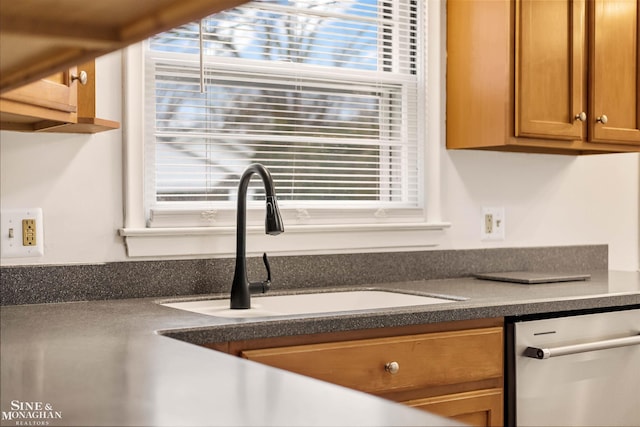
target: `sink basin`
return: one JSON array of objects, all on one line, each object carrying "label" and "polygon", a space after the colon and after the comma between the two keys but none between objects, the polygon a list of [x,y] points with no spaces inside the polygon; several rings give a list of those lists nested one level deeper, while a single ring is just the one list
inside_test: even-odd
[{"label": "sink basin", "polygon": [[448,298],[410,294],[383,290],[358,290],[354,291],[344,291],[298,294],[258,296],[252,296],[252,308],[231,310],[229,299],[219,299],[161,303],[164,306],[213,316],[229,318],[241,318],[264,317],[340,312],[349,311],[405,307],[448,303],[462,299],[453,297]]}]

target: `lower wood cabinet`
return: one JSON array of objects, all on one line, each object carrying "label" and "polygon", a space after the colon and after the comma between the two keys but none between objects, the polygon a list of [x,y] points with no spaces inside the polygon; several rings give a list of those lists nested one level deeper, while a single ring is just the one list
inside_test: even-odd
[{"label": "lower wood cabinet", "polygon": [[445,395],[402,402],[410,406],[421,409],[453,419],[472,426],[497,426],[503,424],[503,401],[504,397],[502,388],[495,388],[459,393]]},{"label": "lower wood cabinet", "polygon": [[455,419],[470,425],[485,426],[500,426],[503,422],[503,319],[480,320],[394,328],[388,328],[288,337],[211,344],[206,346],[231,353],[244,358],[372,394]]}]

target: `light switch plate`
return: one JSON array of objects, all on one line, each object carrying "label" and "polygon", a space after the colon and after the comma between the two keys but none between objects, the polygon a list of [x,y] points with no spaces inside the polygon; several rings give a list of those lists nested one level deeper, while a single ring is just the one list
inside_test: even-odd
[{"label": "light switch plate", "polygon": [[2,258],[21,257],[35,257],[44,255],[44,249],[43,214],[41,208],[25,208],[23,209],[2,209],[0,212],[0,230],[1,250],[0,254]]}]

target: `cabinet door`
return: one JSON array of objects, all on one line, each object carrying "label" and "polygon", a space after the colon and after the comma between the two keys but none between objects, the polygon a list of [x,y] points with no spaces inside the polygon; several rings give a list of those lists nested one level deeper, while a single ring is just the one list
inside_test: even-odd
[{"label": "cabinet door", "polygon": [[590,88],[590,102],[591,110],[589,116],[591,142],[640,144],[640,132],[639,57],[638,24],[639,4],[638,0],[596,0],[588,3],[591,9],[590,34],[590,63],[592,74]]},{"label": "cabinet door", "polygon": [[77,83],[70,77],[76,73],[76,67],[68,71],[59,73],[17,89],[4,93],[0,99],[0,123],[2,129],[13,130],[41,130],[53,125],[59,125],[63,123],[75,123],[77,119]]},{"label": "cabinet door", "polygon": [[555,139],[582,140],[586,131],[586,94],[586,49],[585,28],[586,6],[584,0],[522,0],[517,3],[516,19],[516,71],[515,75],[516,105],[516,136],[524,136]]},{"label": "cabinet door", "polygon": [[471,426],[482,427],[499,426],[503,426],[503,396],[502,389],[488,389],[447,395],[414,400],[403,402],[407,405],[447,417]]}]

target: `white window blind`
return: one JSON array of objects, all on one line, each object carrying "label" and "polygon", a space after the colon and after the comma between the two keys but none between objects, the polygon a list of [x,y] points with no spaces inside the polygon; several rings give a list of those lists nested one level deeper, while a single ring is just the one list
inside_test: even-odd
[{"label": "white window blind", "polygon": [[[146,202],[151,213],[181,209],[208,210],[234,207],[238,180],[246,166],[257,161],[271,170],[281,208],[372,208],[389,210],[421,208],[422,201],[422,151],[418,143],[422,124],[420,113],[422,60],[419,34],[422,24],[418,0],[266,1],[256,1],[159,35],[148,41],[145,53]],[[261,183],[255,179],[252,195],[261,200]]]}]

